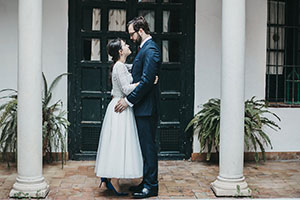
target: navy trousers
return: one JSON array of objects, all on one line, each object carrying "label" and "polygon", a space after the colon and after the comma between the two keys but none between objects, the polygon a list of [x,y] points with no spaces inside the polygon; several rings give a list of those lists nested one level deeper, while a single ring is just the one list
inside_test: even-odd
[{"label": "navy trousers", "polygon": [[158,189],[158,163],[157,148],[155,140],[157,124],[157,120],[158,120],[157,116],[150,116],[142,117],[136,116],[136,121],[141,148],[144,162],[143,175],[143,182],[144,186],[148,189]]}]

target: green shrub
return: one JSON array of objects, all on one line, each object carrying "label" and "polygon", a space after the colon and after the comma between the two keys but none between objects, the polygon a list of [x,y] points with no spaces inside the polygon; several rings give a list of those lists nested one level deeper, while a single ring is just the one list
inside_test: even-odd
[{"label": "green shrub", "polygon": [[[244,140],[247,150],[253,148],[255,152],[255,159],[257,163],[260,160],[258,150],[262,151],[262,156],[264,161],[266,160],[265,153],[265,146],[269,146],[269,144],[272,149],[273,147],[269,137],[263,129],[264,126],[270,127],[272,129],[277,131],[280,127],[273,121],[268,118],[265,114],[270,114],[276,117],[280,122],[280,118],[276,114],[272,112],[267,109],[268,105],[265,100],[255,100],[255,97],[253,97],[249,100],[245,101],[245,115],[244,134],[245,132]],[[210,161],[211,152],[214,147],[217,152],[219,151],[220,131],[220,99],[215,98],[209,99],[207,103],[203,104],[203,108],[199,111],[189,123],[184,131],[187,131],[190,127],[194,127],[197,133],[201,148],[201,154],[207,147],[207,155],[206,159]]]},{"label": "green shrub", "polygon": [[[50,106],[50,102],[52,98],[53,90],[56,85],[63,76],[67,75],[67,73],[63,73],[55,78],[53,82],[51,83],[49,88],[44,74],[41,75],[43,76],[44,90],[42,100],[42,109],[43,115],[42,127],[43,141],[43,157],[45,161],[49,162],[53,161],[51,156],[46,157],[47,153],[50,153],[54,151],[61,150],[62,159],[62,167],[66,158],[66,136],[69,123],[65,116],[67,112],[63,110],[63,104],[61,100],[59,100]],[[1,94],[10,92],[10,94],[0,97],[0,99],[5,99],[6,103],[2,104],[0,107],[0,148],[2,151],[2,158],[3,160],[8,162],[7,152],[11,152],[16,154],[17,150],[17,91],[12,89],[5,89],[0,91],[0,95]]]}]

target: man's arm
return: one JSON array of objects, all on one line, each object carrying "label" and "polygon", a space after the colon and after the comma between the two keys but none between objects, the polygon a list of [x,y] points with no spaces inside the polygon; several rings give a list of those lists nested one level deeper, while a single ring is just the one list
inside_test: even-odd
[{"label": "man's arm", "polygon": [[[126,98],[121,98],[118,102],[115,107],[115,112],[121,112],[125,110],[128,106],[133,107],[133,103],[132,105]],[[158,79],[159,79],[157,75],[155,78],[155,80],[154,84],[156,85],[158,83]]]},{"label": "man's arm", "polygon": [[156,79],[156,75],[158,74],[160,63],[160,53],[158,49],[159,48],[151,47],[146,53],[144,60],[142,76],[139,85],[125,98],[121,98],[118,102],[115,107],[115,112],[121,112],[125,110],[128,106],[132,107],[133,105],[137,103],[151,90],[154,85],[154,80]]}]

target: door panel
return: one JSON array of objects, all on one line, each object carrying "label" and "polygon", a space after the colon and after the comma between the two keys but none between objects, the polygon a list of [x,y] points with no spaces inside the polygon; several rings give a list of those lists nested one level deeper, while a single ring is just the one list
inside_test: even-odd
[{"label": "door panel", "polygon": [[188,121],[193,116],[194,44],[194,1],[166,0],[84,0],[69,0],[69,72],[73,75],[69,76],[69,100],[68,104],[69,112],[69,119],[71,123],[69,141],[69,151],[71,159],[95,159],[102,123],[108,103],[111,99],[111,85],[109,79],[111,60],[106,51],[106,46],[110,40],[118,37],[127,41],[130,45],[133,52],[127,61],[131,64],[136,54],[136,47],[129,39],[126,27],[127,22],[138,15],[143,15],[148,22],[152,36],[161,49],[162,63],[159,80],[161,93],[159,122],[157,129],[157,141],[160,158],[182,158],[191,154],[191,141],[187,139],[184,129]]}]

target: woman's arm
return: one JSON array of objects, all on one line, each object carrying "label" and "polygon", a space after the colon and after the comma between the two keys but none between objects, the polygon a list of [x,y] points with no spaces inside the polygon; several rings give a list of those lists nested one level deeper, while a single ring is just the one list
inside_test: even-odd
[{"label": "woman's arm", "polygon": [[136,88],[139,83],[136,83],[132,84],[129,79],[128,76],[132,76],[131,75],[127,70],[126,66],[124,64],[118,63],[114,66],[114,67],[116,71],[116,75],[117,81],[120,87],[122,92],[127,96],[129,94]]}]

